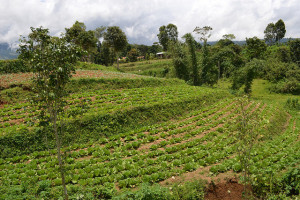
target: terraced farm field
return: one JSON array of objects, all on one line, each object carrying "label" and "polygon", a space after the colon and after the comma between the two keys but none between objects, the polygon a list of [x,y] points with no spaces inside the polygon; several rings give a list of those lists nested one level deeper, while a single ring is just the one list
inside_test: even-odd
[{"label": "terraced farm field", "polygon": [[[60,116],[63,120],[60,125],[63,131],[63,149],[67,187],[71,199],[112,198],[103,194],[121,194],[127,190],[134,191],[144,183],[157,184],[164,186],[171,186],[175,183],[184,183],[195,178],[217,183],[219,179],[237,179],[243,170],[239,159],[237,132],[242,118],[240,100],[223,89],[189,86],[178,80],[150,78],[136,75],[111,72],[89,71],[79,71],[69,86],[70,95],[66,100],[65,112]],[[48,130],[39,126],[39,110],[26,99],[0,105],[0,199],[58,199],[61,195],[62,185],[56,153],[54,135]],[[255,181],[252,186],[255,191],[269,190],[271,183],[275,185],[277,181],[299,168],[300,152],[299,132],[297,117],[272,104],[257,100],[250,100],[242,109],[252,117],[257,116],[257,131],[259,135],[251,153],[251,176]],[[18,76],[2,75],[8,84],[1,82],[2,89],[1,94],[8,94],[16,85],[29,84],[28,79],[18,82]],[[18,75],[26,77],[31,75],[27,73]]]},{"label": "terraced farm field", "polygon": [[[204,107],[191,112],[179,119],[141,128],[106,138],[102,138],[96,142],[79,145],[73,145],[63,150],[66,154],[67,183],[70,188],[91,187],[106,184],[110,184],[118,189],[138,187],[142,182],[157,183],[174,179],[183,174],[208,170],[208,175],[212,176],[231,170],[235,172],[241,172],[241,167],[237,159],[235,132],[239,118],[237,100],[232,98],[222,100],[210,106]],[[34,185],[43,180],[50,180],[53,192],[57,191],[61,185],[58,168],[58,164],[55,158],[56,150],[37,151],[27,155],[17,156],[0,160],[1,164],[1,187],[5,188],[14,185],[21,187],[25,182]],[[294,141],[298,134],[290,132],[277,136],[275,140],[267,141],[263,147],[257,146],[253,160],[255,164],[251,170],[267,176],[266,171],[271,169],[280,171],[299,163],[299,153],[300,142]],[[251,101],[246,108],[249,112],[259,112],[261,117],[260,127],[269,127],[273,123],[269,120],[278,109],[261,103]],[[284,126],[288,119],[288,115],[283,115],[282,122]],[[261,141],[265,142],[263,138],[265,133],[263,128],[261,130],[262,136]]]},{"label": "terraced farm field", "polygon": [[[94,78],[109,79],[116,78],[120,79],[125,78],[141,78],[141,76],[133,74],[129,74],[117,72],[94,70],[77,70],[75,74],[73,75],[73,79],[86,78]],[[14,74],[0,74],[0,80],[1,80],[0,84],[0,88],[6,88],[11,86],[12,85],[18,85],[30,82],[34,75],[33,73],[16,73]]]}]

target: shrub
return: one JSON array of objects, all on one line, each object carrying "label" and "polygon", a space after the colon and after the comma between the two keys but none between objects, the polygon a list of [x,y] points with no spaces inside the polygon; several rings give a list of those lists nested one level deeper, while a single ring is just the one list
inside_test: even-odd
[{"label": "shrub", "polygon": [[287,195],[299,195],[300,189],[300,169],[294,168],[290,170],[283,176],[282,180],[283,188]]},{"label": "shrub", "polygon": [[25,72],[29,72],[30,70],[28,66],[24,65],[24,63],[20,60],[16,59],[14,60],[0,60],[0,74],[12,73]]},{"label": "shrub", "polygon": [[300,110],[300,103],[298,99],[297,98],[293,99],[289,98],[286,102],[285,107],[289,109],[296,110]]},{"label": "shrub", "polygon": [[172,187],[172,191],[173,193],[174,199],[187,200],[191,200],[204,199],[204,196],[205,192],[204,193],[205,186],[205,182],[202,180],[194,180],[190,182],[187,182],[183,185],[177,184]]},{"label": "shrub", "polygon": [[49,192],[51,188],[51,181],[47,180],[43,180],[43,181],[38,182],[37,186],[37,190],[36,193],[39,194],[42,192]]},{"label": "shrub", "polygon": [[280,93],[289,93],[293,94],[298,95],[300,94],[300,84],[298,80],[294,79],[285,79],[283,80],[278,82],[270,87],[269,90],[273,92]]}]

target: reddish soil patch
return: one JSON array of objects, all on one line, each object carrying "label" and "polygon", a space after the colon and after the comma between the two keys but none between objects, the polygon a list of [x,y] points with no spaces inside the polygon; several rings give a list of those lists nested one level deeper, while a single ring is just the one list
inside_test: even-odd
[{"label": "reddish soil patch", "polygon": [[76,159],[77,161],[88,160],[89,160],[93,157],[91,156],[84,156],[86,157],[81,157]]},{"label": "reddish soil patch", "polygon": [[238,183],[237,180],[233,179],[229,179],[228,181],[224,182],[216,183],[218,184],[211,183],[208,188],[205,197],[206,200],[241,200],[242,198],[242,194],[244,187],[243,185]]},{"label": "reddish soil patch", "polygon": [[24,119],[16,119],[7,121],[9,123],[14,125],[15,124],[19,124],[24,123]]}]

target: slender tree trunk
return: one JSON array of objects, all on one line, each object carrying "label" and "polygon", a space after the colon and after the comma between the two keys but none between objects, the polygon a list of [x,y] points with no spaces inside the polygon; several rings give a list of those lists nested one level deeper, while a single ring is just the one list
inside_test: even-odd
[{"label": "slender tree trunk", "polygon": [[67,187],[66,189],[65,178],[64,169],[61,157],[61,145],[60,138],[58,134],[57,125],[57,110],[56,105],[53,111],[53,127],[55,135],[56,141],[57,150],[57,154],[59,165],[62,180],[62,184],[64,191],[64,199],[67,200],[68,200]]},{"label": "slender tree trunk", "polygon": [[117,68],[119,71],[119,59],[117,55]]}]

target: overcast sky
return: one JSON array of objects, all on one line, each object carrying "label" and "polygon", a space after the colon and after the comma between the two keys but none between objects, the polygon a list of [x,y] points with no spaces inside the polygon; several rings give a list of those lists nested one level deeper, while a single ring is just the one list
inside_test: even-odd
[{"label": "overcast sky", "polygon": [[153,42],[158,41],[157,37],[159,26],[171,23],[175,24],[178,28],[179,36],[192,31],[197,26],[202,27],[207,25],[213,28],[212,36],[209,41],[219,40],[225,34],[231,33],[235,35],[237,40],[243,40],[247,37],[257,36],[263,38],[263,32],[268,23],[275,22],[279,19],[283,19],[286,26],[286,38],[293,37],[300,37],[300,0],[0,0],[0,42],[16,42],[20,35],[27,35],[30,31],[30,27],[37,27],[42,26],[50,29],[51,35],[59,35],[63,32],[65,27],[71,27],[74,23],[77,20],[86,24],[88,30],[92,30],[100,26],[120,26],[126,34],[130,43],[144,44],[151,45]]}]

